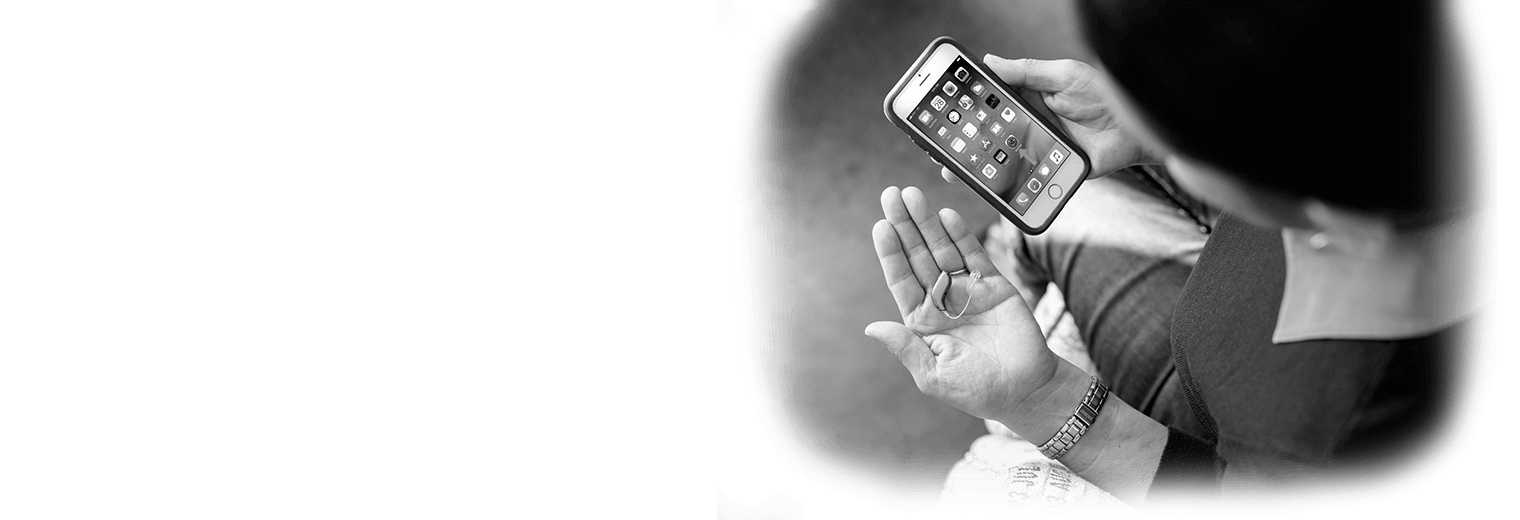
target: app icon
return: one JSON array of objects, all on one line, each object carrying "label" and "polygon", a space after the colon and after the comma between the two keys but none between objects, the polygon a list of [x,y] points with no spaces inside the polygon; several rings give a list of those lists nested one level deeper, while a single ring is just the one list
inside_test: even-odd
[{"label": "app icon", "polygon": [[953,124],[957,123],[962,119],[959,113],[951,109],[946,115],[948,121]]},{"label": "app icon", "polygon": [[988,129],[992,134],[997,135],[1001,135],[1004,127],[999,123],[994,122]]},{"label": "app icon", "polygon": [[1027,206],[1031,202],[1032,198],[1027,192],[1022,192],[1018,193],[1015,199],[1015,203],[1021,206]]},{"label": "app icon", "polygon": [[989,115],[985,111],[979,110],[976,113],[976,117],[978,121],[985,121]]},{"label": "app icon", "polygon": [[983,150],[987,150],[991,148],[993,144],[992,140],[988,137],[984,136],[980,139],[979,143]]},{"label": "app icon", "polygon": [[997,173],[997,169],[991,164],[986,164],[981,170],[983,175],[989,179],[991,179],[995,177]]},{"label": "app icon", "polygon": [[959,91],[954,83],[946,82],[942,88],[943,93],[947,96],[953,96]]},{"label": "app icon", "polygon": [[1019,140],[1014,135],[1010,135],[1005,139],[1005,143],[1009,148],[1017,150],[1019,148],[1020,144]]},{"label": "app icon", "polygon": [[947,136],[949,132],[945,126],[939,126],[936,132],[937,135],[942,138]]},{"label": "app icon", "polygon": [[1008,156],[1003,150],[998,150],[994,153],[993,158],[1000,164],[1005,163]]},{"label": "app icon", "polygon": [[1025,186],[1031,191],[1037,193],[1039,192],[1042,186],[1041,182],[1037,179],[1031,178]]},{"label": "app icon", "polygon": [[976,82],[971,85],[970,90],[975,96],[980,96],[984,93],[986,89],[984,85],[980,82]]},{"label": "app icon", "polygon": [[957,80],[964,82],[969,77],[969,73],[963,66],[955,71],[954,76]]},{"label": "app icon", "polygon": [[977,133],[978,129],[973,123],[967,122],[962,129],[961,132],[968,138],[974,137]]},{"label": "app icon", "polygon": [[959,98],[958,103],[961,108],[966,110],[970,110],[973,105],[973,100],[968,96],[963,95]]},{"label": "app icon", "polygon": [[933,121],[933,116],[928,110],[923,110],[917,118],[920,123],[927,126]]},{"label": "app icon", "polygon": [[980,154],[972,153],[968,158],[969,163],[974,167],[981,164],[985,161]]},{"label": "app icon", "polygon": [[1051,172],[1049,165],[1041,165],[1038,169],[1038,175],[1041,177],[1048,177]]},{"label": "app icon", "polygon": [[1000,103],[1000,100],[994,95],[989,95],[986,102],[990,109],[991,108],[996,109]]},{"label": "app icon", "polygon": [[945,107],[947,103],[943,98],[939,96],[935,96],[931,101],[931,106],[937,111],[942,111]]},{"label": "app icon", "polygon": [[1050,153],[1049,158],[1050,156],[1051,161],[1057,164],[1061,163],[1065,156],[1059,149],[1053,149]]},{"label": "app icon", "polygon": [[961,152],[965,149],[966,145],[964,141],[959,138],[955,138],[951,144],[952,148],[957,152]]},{"label": "app icon", "polygon": [[1005,107],[1000,116],[1007,122],[1012,122],[1014,119],[1016,114],[1011,107]]}]

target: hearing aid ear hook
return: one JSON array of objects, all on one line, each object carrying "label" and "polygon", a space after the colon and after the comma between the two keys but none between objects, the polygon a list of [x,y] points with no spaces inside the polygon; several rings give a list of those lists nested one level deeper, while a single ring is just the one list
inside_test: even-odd
[{"label": "hearing aid ear hook", "polygon": [[953,272],[942,271],[933,286],[930,293],[930,300],[936,309],[952,320],[959,319],[969,309],[970,299],[970,287],[981,279],[980,271],[970,271],[971,282],[967,287],[967,301],[959,313],[952,315],[947,311],[947,302],[954,275],[967,274],[967,270],[963,268]]}]

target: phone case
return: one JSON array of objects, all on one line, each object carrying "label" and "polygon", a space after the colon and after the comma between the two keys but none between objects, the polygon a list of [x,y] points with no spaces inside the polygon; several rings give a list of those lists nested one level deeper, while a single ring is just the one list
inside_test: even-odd
[{"label": "phone case", "polygon": [[[1026,234],[1037,235],[1045,231],[1085,181],[1091,170],[1091,162],[1084,150],[1077,146],[1062,132],[1029,106],[979,60],[963,46],[949,36],[941,36],[932,41],[885,98],[883,110],[887,118],[914,141],[921,148],[942,165],[951,169],[965,184]],[[967,57],[966,62],[999,86],[1008,100],[1016,104],[1038,124],[1083,160],[1084,167],[1075,184],[1071,185],[1047,221],[1039,227],[1031,227],[1017,214],[1004,207],[1005,203],[999,197],[983,187],[970,172],[965,171],[958,162],[946,156],[911,128],[908,122],[897,118],[892,109],[893,101],[933,53],[934,49],[943,43],[949,43]]]}]

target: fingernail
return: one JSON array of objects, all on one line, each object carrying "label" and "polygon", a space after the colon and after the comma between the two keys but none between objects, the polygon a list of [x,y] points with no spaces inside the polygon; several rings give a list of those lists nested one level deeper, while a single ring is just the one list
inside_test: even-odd
[{"label": "fingernail", "polygon": [[998,60],[1000,61],[1004,59],[1000,57],[993,54],[987,53],[984,57],[983,61],[986,62],[992,60]]}]

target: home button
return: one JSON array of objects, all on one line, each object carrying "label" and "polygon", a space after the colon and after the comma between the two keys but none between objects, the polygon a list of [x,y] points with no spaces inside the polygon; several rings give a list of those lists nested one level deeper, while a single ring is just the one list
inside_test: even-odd
[{"label": "home button", "polygon": [[1062,187],[1058,185],[1053,184],[1048,186],[1047,192],[1051,198],[1060,199],[1063,193]]}]

